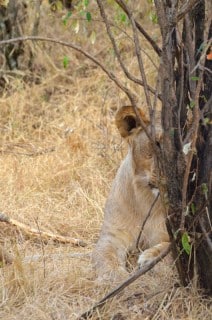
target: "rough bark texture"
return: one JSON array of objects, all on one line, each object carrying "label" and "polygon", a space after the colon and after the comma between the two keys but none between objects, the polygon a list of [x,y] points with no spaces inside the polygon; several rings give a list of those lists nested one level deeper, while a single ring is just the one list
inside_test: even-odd
[{"label": "rough bark texture", "polygon": [[[198,209],[199,219],[194,231],[203,233],[196,250],[198,274],[201,287],[207,290],[208,294],[212,294],[212,125],[211,127],[212,119],[212,95],[211,91],[212,85],[212,73],[208,70],[212,70],[212,60],[206,60],[205,67],[207,68],[204,75],[204,85],[201,92],[200,99],[200,109],[204,110],[204,115],[210,123],[207,127],[204,123],[200,126],[198,152],[199,168],[198,191],[195,200]],[[204,31],[205,13],[203,3],[201,6],[196,9],[195,13],[196,23],[200,21],[200,27],[196,29],[196,39],[197,47],[203,42],[204,36]],[[210,22],[208,39],[212,39],[212,24]]]},{"label": "rough bark texture", "polygon": [[[22,28],[21,26],[24,22],[26,13],[26,9],[27,5],[24,1],[10,0],[7,7],[0,6],[0,40],[4,40],[21,36],[22,34]],[[6,59],[6,63],[7,67],[11,70],[17,69],[19,68],[19,64],[18,60],[19,56],[23,54],[23,43],[19,42],[21,43],[16,44],[12,44],[8,45],[3,48],[3,54]]]},{"label": "rough bark texture", "polygon": [[[188,285],[197,270],[200,286],[212,294],[212,254],[211,223],[212,219],[211,208],[211,186],[212,178],[211,174],[212,154],[211,107],[211,88],[212,84],[211,73],[211,60],[206,60],[205,70],[201,55],[211,36],[211,25],[209,35],[205,38],[207,32],[206,17],[206,1],[202,0],[196,1],[196,5],[183,17],[181,32],[178,21],[178,1],[163,1],[155,0],[156,9],[162,36],[163,43],[161,61],[162,124],[164,131],[164,139],[161,154],[161,163],[162,173],[166,177],[168,198],[169,202],[167,212],[168,216],[167,223],[168,232],[174,243],[173,253],[177,261],[177,268],[183,285]],[[189,236],[191,248],[190,256],[186,251],[182,242],[182,237],[185,233]],[[184,146],[190,142],[192,150],[185,154]],[[188,115],[189,105],[191,115],[189,120]],[[204,121],[207,116],[207,123]]]}]

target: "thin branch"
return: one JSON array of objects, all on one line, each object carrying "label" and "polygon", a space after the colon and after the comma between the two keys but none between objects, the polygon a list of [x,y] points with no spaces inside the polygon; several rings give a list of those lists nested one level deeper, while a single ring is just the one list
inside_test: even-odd
[{"label": "thin branch", "polygon": [[207,242],[209,248],[212,254],[212,241],[210,237],[211,234],[212,236],[212,231],[207,232],[202,221],[201,220],[200,218],[199,221],[200,227],[204,235]]},{"label": "thin branch", "polygon": [[148,272],[150,270],[158,263],[169,253],[171,249],[171,245],[170,245],[158,256],[147,265],[140,269],[139,269],[131,276],[125,281],[116,288],[110,292],[105,296],[98,302],[91,307],[93,308],[91,308],[78,317],[78,320],[87,319],[91,316],[96,309],[100,308],[110,299],[114,297],[141,276]]},{"label": "thin branch", "polygon": [[[109,26],[110,26],[118,30],[125,35],[127,39],[129,39],[133,44],[133,40],[131,36],[124,30],[120,27],[114,23],[108,20],[108,22]],[[158,66],[156,64],[153,60],[151,56],[143,49],[141,47],[141,51],[147,56],[150,61],[154,66],[156,70],[158,70]],[[78,21],[87,21],[87,19],[85,18],[77,18],[79,17],[75,18],[71,17],[70,20],[75,21],[75,20]],[[100,19],[96,19],[92,18],[92,21],[95,22],[105,23],[104,21]]]},{"label": "thin branch", "polygon": [[186,1],[179,10],[178,14],[177,15],[177,22],[179,22],[190,10],[194,8],[199,1],[200,0],[189,0],[191,1]]},{"label": "thin branch", "polygon": [[158,193],[151,206],[145,218],[141,227],[141,229],[138,236],[137,240],[136,245],[137,250],[139,250],[139,244],[142,233],[145,225],[150,216],[155,205],[159,197],[159,193]]},{"label": "thin branch", "polygon": [[100,61],[93,56],[91,55],[80,47],[74,44],[52,38],[35,36],[23,36],[25,37],[20,37],[12,39],[0,41],[0,46],[7,44],[32,40],[33,41],[42,41],[55,43],[64,46],[71,48],[79,52],[93,62],[100,67],[117,86],[127,95],[130,101],[132,101],[134,94],[132,91],[122,84],[112,71],[108,70]]},{"label": "thin branch", "polygon": [[132,14],[133,13],[130,13],[129,18],[132,26],[134,41],[135,45],[135,49],[138,62],[139,68],[143,82],[145,95],[148,108],[151,109],[152,109],[151,101],[148,89],[147,81],[142,58],[141,54],[140,45],[136,26],[134,18]]},{"label": "thin branch", "polygon": [[[84,50],[80,47],[74,44],[52,38],[45,37],[31,36],[26,36],[24,37],[20,37],[12,39],[0,41],[0,46],[7,44],[12,43],[23,41],[30,41],[28,40],[37,41],[42,41],[55,43],[64,46],[71,48],[79,52],[87,58],[93,62],[102,69],[113,82],[126,94],[132,105],[135,109],[137,107],[135,94],[128,88],[122,84],[122,83],[116,76],[113,72],[109,70],[97,59],[86,51]],[[150,140],[152,140],[146,128],[145,124],[139,114],[138,111],[135,111],[141,125],[146,134]]]},{"label": "thin branch", "polygon": [[191,131],[192,132],[191,137],[191,147],[187,158],[185,172],[183,180],[182,195],[182,213],[180,227],[181,230],[184,230],[185,218],[185,213],[187,198],[187,192],[189,177],[192,162],[193,156],[195,152],[195,148],[198,135],[199,123],[200,118],[199,101],[199,97],[203,80],[203,72],[201,72],[197,86],[195,96],[195,104],[193,114],[193,121]]},{"label": "thin branch", "polygon": [[[135,22],[136,27],[139,31],[151,45],[154,50],[158,55],[159,56],[161,56],[162,51],[155,41],[154,41],[141,25],[136,21]],[[122,9],[127,15],[129,19],[130,13],[129,9],[126,4],[121,0],[115,0],[115,1]]]},{"label": "thin branch", "polygon": [[27,225],[16,220],[11,218],[7,215],[3,213],[0,213],[0,222],[4,222],[11,225],[21,229],[22,230],[27,234],[30,236],[38,237],[42,237],[43,240],[53,240],[53,241],[62,243],[67,244],[72,244],[76,246],[82,246],[82,247],[86,246],[86,243],[82,240],[75,238],[67,237],[59,235],[54,234],[50,232],[41,231],[39,228],[39,230],[28,226]]},{"label": "thin branch", "polygon": [[122,69],[128,79],[142,86],[147,87],[149,88],[147,89],[153,93],[155,93],[155,90],[148,85],[143,81],[133,76],[128,70],[123,62],[114,37],[111,31],[110,23],[109,23],[103,4],[101,0],[97,0],[97,3],[99,7],[100,13],[104,22],[106,27],[107,33],[109,37],[114,50],[115,54]]},{"label": "thin branch", "polygon": [[[127,11],[128,16],[131,22],[132,27],[133,31],[133,35],[136,53],[139,66],[139,68],[141,75],[143,81],[139,83],[141,84],[142,83],[144,87],[145,94],[147,103],[149,110],[152,109],[151,104],[151,100],[149,94],[149,86],[148,86],[145,73],[142,59],[141,55],[141,51],[139,43],[139,40],[137,32],[136,24],[131,12],[126,5],[127,4],[124,4]],[[132,75],[129,74],[121,59],[115,40],[111,32],[111,31],[101,0],[97,0],[97,1],[100,11],[102,17],[105,22],[106,28],[118,60],[123,70],[128,78],[135,82],[136,79],[132,79]],[[135,101],[131,102],[137,117],[139,120],[143,129],[148,137],[152,143],[155,152],[157,152],[154,141],[152,137],[148,132],[148,131],[144,129],[144,125],[143,121],[137,109],[137,105],[136,105]],[[154,93],[156,96],[156,92],[154,89]]]},{"label": "thin branch", "polygon": [[[64,46],[71,48],[79,52],[87,58],[89,59],[102,69],[113,82],[126,94],[130,102],[134,109],[139,122],[142,128],[151,142],[153,142],[153,140],[147,129],[145,124],[140,115],[137,109],[136,97],[134,93],[121,82],[112,71],[108,70],[100,61],[86,51],[84,50],[80,47],[74,44],[52,38],[45,37],[31,36],[27,36],[23,37],[20,37],[12,39],[0,41],[0,46],[7,44],[12,43],[23,41],[42,41],[55,43]],[[155,89],[154,92],[155,94]]]},{"label": "thin branch", "polygon": [[181,38],[178,45],[179,47],[179,60],[178,64],[180,75],[180,94],[178,112],[178,129],[177,127],[178,133],[178,135],[181,151],[183,147],[182,135],[181,126],[181,113],[183,108],[184,92],[184,54],[184,47],[182,42],[182,38]]}]

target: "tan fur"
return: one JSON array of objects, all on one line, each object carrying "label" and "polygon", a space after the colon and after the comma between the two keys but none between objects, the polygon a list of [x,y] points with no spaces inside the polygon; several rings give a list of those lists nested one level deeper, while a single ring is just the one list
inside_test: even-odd
[{"label": "tan fur", "polygon": [[[132,107],[126,106],[120,109],[116,116],[116,124],[121,135],[127,139],[129,146],[128,153],[121,165],[113,182],[112,188],[106,203],[104,219],[99,239],[93,252],[92,257],[93,262],[99,276],[107,278],[115,275],[119,273],[125,273],[126,255],[129,250],[134,249],[142,224],[156,196],[154,191],[153,186],[157,187],[156,182],[156,172],[154,164],[152,148],[150,143],[146,135],[139,125]],[[165,212],[159,197],[152,211],[151,215],[146,224],[143,231],[140,242],[142,249],[146,249],[140,256],[138,260],[139,266],[141,267],[150,261],[169,245],[169,239],[165,225]],[[156,136],[159,140],[161,136],[161,130],[159,125],[156,129]],[[140,114],[143,120],[148,125],[148,120],[141,111]]]}]

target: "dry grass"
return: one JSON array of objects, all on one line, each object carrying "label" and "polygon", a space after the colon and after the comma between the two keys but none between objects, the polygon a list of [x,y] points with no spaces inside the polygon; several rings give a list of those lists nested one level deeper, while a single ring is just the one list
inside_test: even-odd
[{"label": "dry grass", "polygon": [[[125,151],[114,125],[114,113],[125,99],[122,93],[97,69],[77,54],[59,47],[45,45],[36,48],[36,56],[35,63],[39,77],[38,84],[26,84],[20,79],[11,80],[8,88],[1,97],[0,178],[0,192],[1,196],[0,211],[31,226],[63,235],[81,238],[88,244],[86,248],[75,248],[71,246],[51,243],[44,244],[40,239],[27,238],[21,231],[12,229],[1,223],[0,242],[15,258],[15,263],[10,266],[5,266],[0,269],[0,319],[8,320],[41,319],[74,319],[110,290],[106,285],[96,283],[89,257],[69,258],[67,253],[83,252],[87,253],[91,251],[98,237],[103,214],[104,203],[112,180]],[[178,286],[178,280],[173,266],[163,261],[157,268],[126,289],[123,294],[109,302],[98,312],[94,314],[92,319],[131,319],[183,319],[191,320],[212,318],[209,301],[203,299],[194,288],[182,288]],[[59,27],[48,28],[45,34],[69,39],[70,33],[84,43],[87,35],[82,33],[77,35],[71,30],[61,31],[60,23],[53,17],[49,17],[49,27],[54,23]],[[116,65],[106,41],[98,41],[94,49],[96,54],[103,59],[110,54],[105,63],[115,69]],[[41,260],[29,263],[23,262],[23,257],[38,254],[42,256]],[[61,59],[66,54],[70,56],[70,63],[66,71],[62,67]],[[150,80],[154,82],[153,70],[145,60]],[[129,54],[126,59],[135,70],[134,57]],[[45,7],[41,23],[41,34],[45,29]],[[58,256],[44,257],[57,252]],[[92,46],[86,43],[87,49]],[[141,102],[144,95],[140,95]]]}]

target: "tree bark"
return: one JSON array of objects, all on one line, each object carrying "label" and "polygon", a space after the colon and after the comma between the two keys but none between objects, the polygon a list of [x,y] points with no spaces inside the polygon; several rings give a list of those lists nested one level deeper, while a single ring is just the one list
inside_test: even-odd
[{"label": "tree bark", "polygon": [[[202,65],[204,48],[211,37],[211,24],[208,39],[204,39],[206,32],[206,0],[200,0],[183,18],[181,33],[177,17],[179,10],[177,1],[166,1],[155,0],[155,5],[162,37],[161,73],[162,125],[164,131],[163,144],[159,161],[162,173],[166,180],[166,191],[168,196],[167,217],[167,227],[170,237],[173,242],[173,253],[181,281],[183,285],[188,285],[197,271],[200,286],[205,289],[208,293],[212,294],[212,222],[211,203],[212,199],[211,188],[212,179],[211,166],[212,162],[211,91],[212,83],[211,76],[212,60],[206,60],[206,66]],[[191,249],[190,253],[186,252],[182,239],[184,234],[188,234],[188,241]],[[185,144],[190,144],[192,148],[187,155],[184,150]],[[188,117],[188,108],[192,115],[190,121]]]}]

